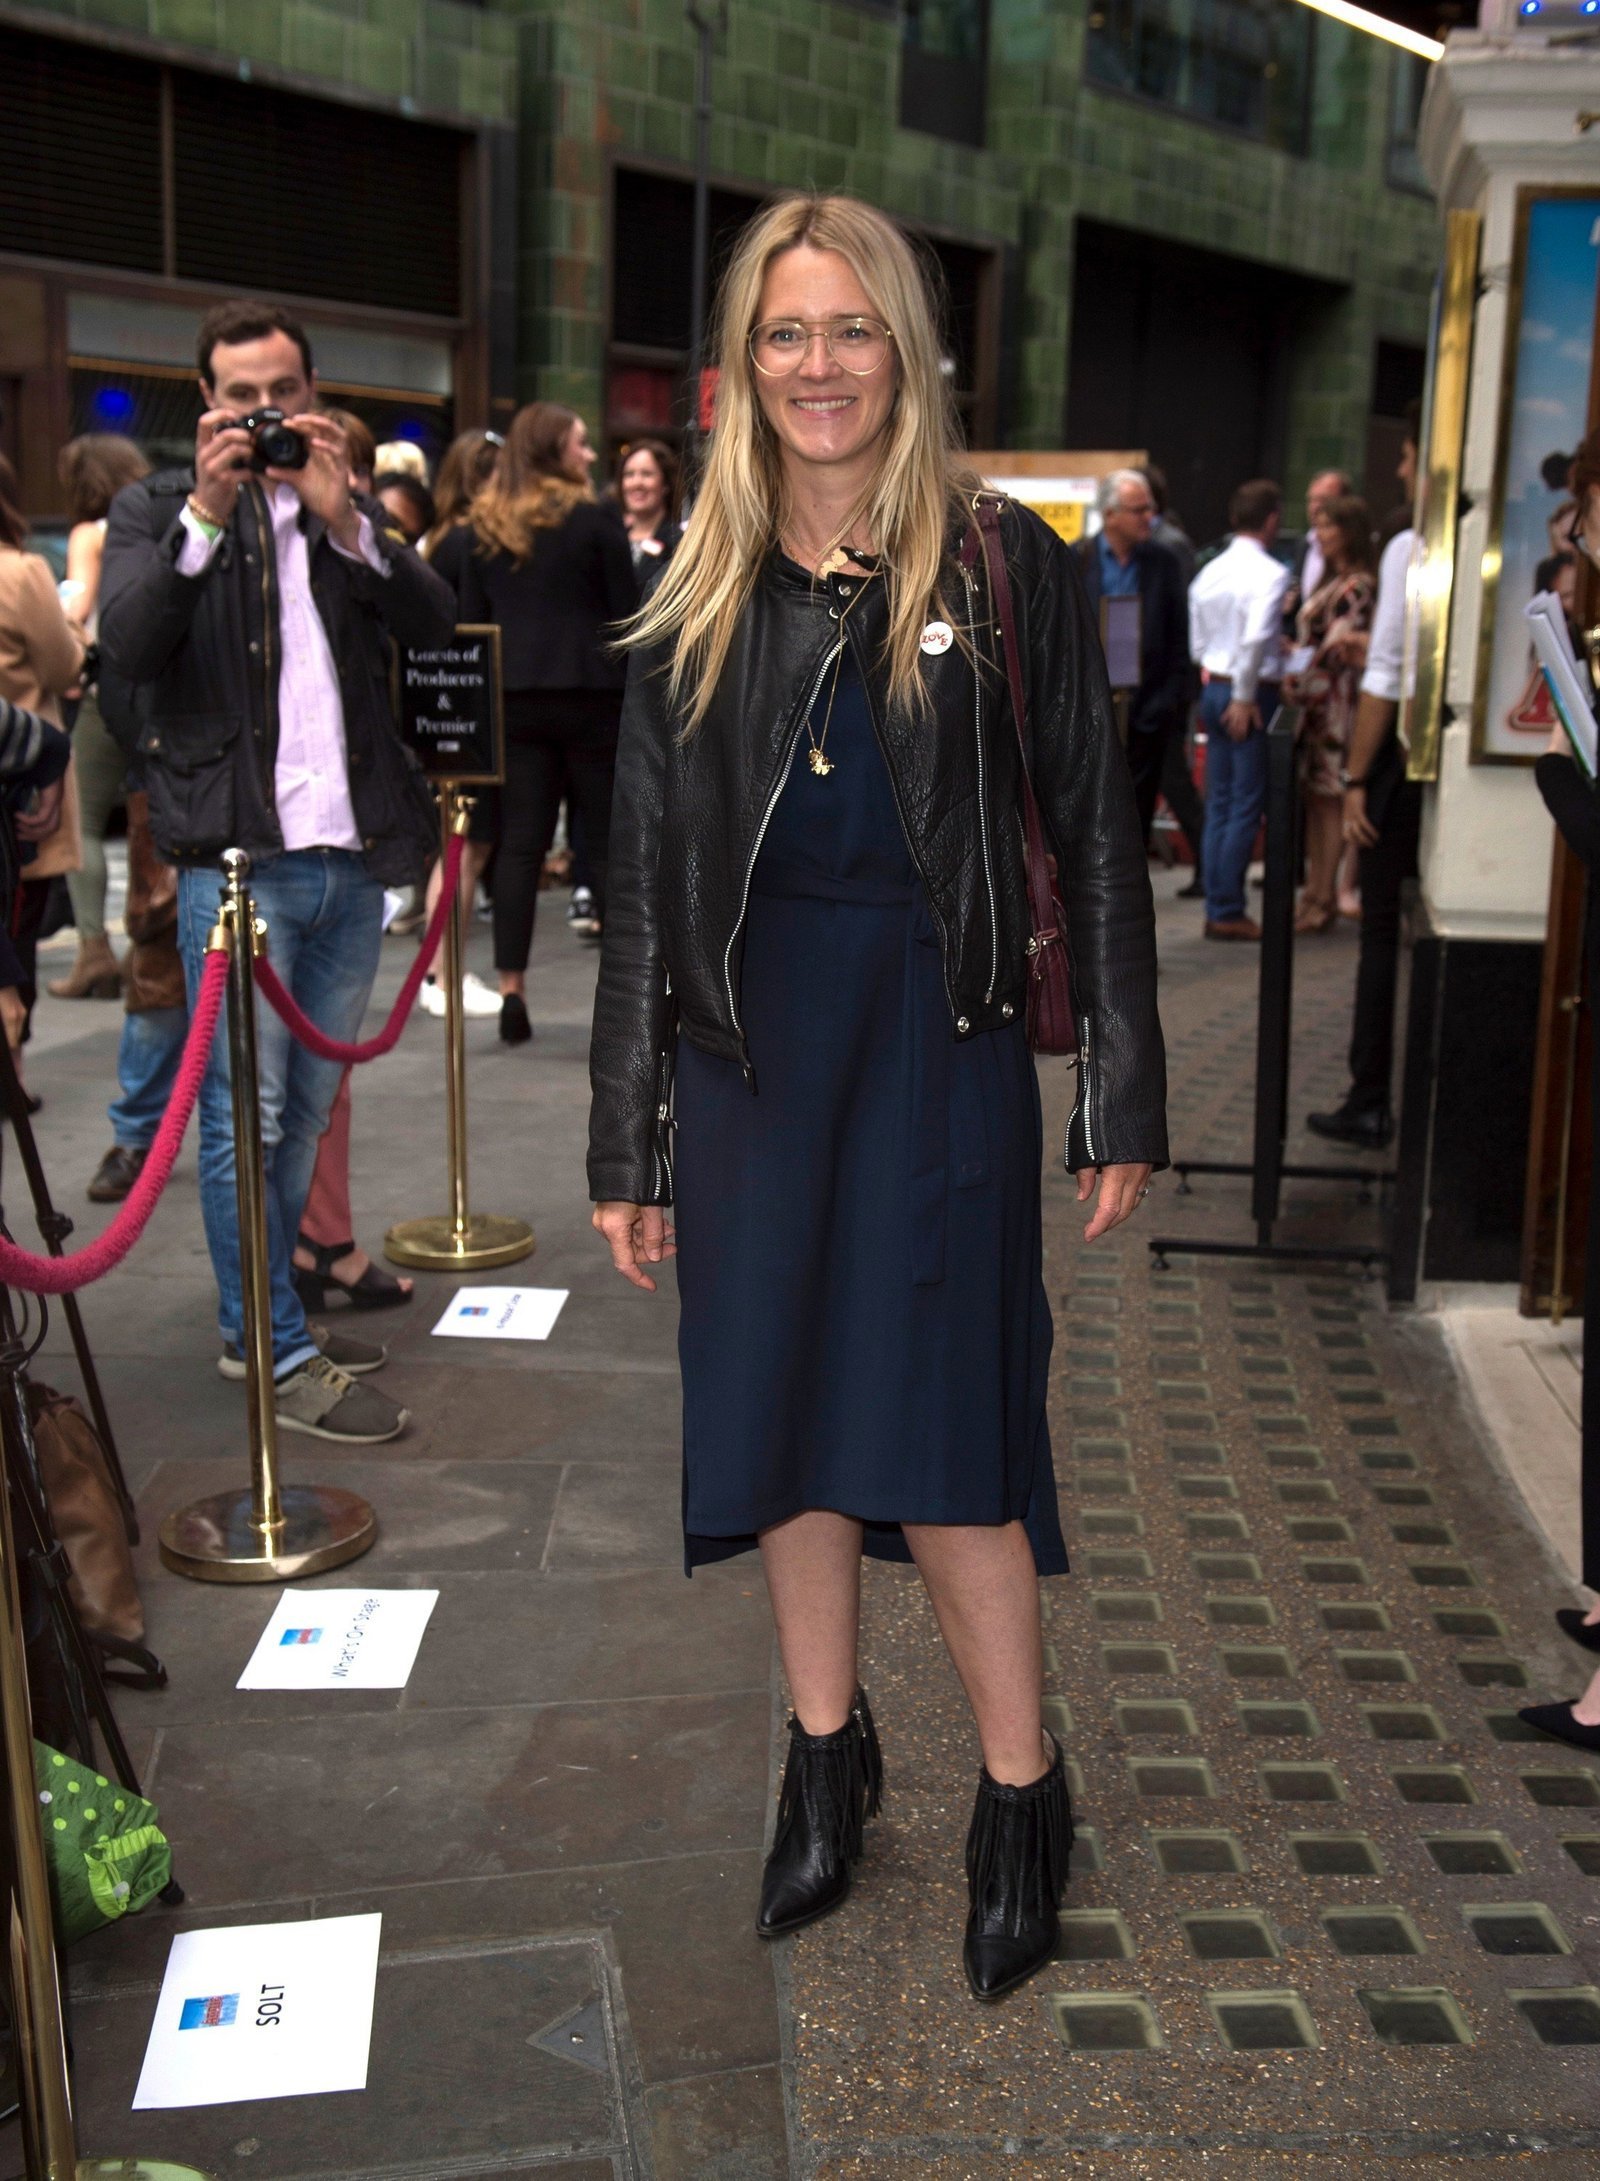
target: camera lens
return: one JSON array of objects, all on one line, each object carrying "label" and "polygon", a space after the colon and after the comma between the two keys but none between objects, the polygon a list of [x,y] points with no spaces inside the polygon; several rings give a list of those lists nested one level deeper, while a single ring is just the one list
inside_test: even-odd
[{"label": "camera lens", "polygon": [[293,470],[305,466],[308,458],[308,445],[305,438],[282,420],[263,423],[257,430],[254,439],[254,452],[264,467]]}]

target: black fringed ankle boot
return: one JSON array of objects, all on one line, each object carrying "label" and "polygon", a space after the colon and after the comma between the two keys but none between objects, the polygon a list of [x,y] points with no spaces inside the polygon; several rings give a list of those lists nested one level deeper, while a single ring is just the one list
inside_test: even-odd
[{"label": "black fringed ankle boot", "polygon": [[1055,1760],[1042,1779],[1022,1787],[1003,1785],[983,1770],[965,1854],[971,1904],[964,1945],[964,1963],[974,1996],[994,2000],[1026,1980],[1052,1956],[1059,1935],[1058,1908],[1064,1889],[1074,1832],[1060,1744],[1050,1735]]},{"label": "black fringed ankle boot", "polygon": [[838,1732],[822,1736],[807,1735],[795,1717],[790,1720],[790,1747],[780,1794],[773,1845],[766,1862],[756,1929],[760,1937],[771,1939],[814,1921],[842,1904],[849,1891],[852,1864],[861,1856],[864,1820],[879,1814],[882,1789],[882,1759],[865,1693],[858,1689],[850,1718]]}]

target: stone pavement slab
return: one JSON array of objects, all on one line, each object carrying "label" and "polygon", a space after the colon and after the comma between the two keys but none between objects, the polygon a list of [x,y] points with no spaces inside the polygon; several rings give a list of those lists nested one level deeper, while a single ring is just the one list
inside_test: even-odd
[{"label": "stone pavement slab", "polygon": [[[260,2181],[545,2175],[580,2181],[787,2173],[774,1964],[748,1926],[766,1816],[772,1691],[770,1618],[754,1565],[683,1578],[678,1516],[680,1418],[671,1281],[655,1305],[623,1291],[591,1231],[584,1179],[587,1027],[596,955],[562,928],[558,907],[535,947],[532,1047],[500,1048],[493,1023],[469,1025],[474,1204],[532,1218],[540,1246],[524,1267],[487,1274],[571,1290],[548,1344],[447,1343],[430,1335],[457,1282],[423,1274],[410,1309],[344,1320],[391,1349],[384,1381],[415,1419],[396,1443],[352,1452],[286,1434],[284,1474],[361,1491],[378,1511],[379,1541],[365,1560],[318,1582],[437,1587],[441,1595],[405,1691],[240,1692],[233,1688],[278,1590],[192,1584],[162,1569],[153,1541],[165,1512],[247,1477],[243,1390],[218,1378],[214,1295],[199,1224],[192,1143],[140,1247],[83,1305],[145,1529],[138,1555],[151,1639],[172,1673],[165,1692],[118,1695],[119,1712],[169,1833],[187,1900],[86,1940],[71,1956],[81,2135],[85,2148],[145,2147]],[[177,1930],[362,1911],[385,1917],[367,2093],[136,2117],[128,2109],[171,1937]],[[353,1182],[360,1237],[374,1250],[389,1222],[444,1205],[442,1032],[419,1015],[394,1054],[356,1077]],[[104,1146],[119,1013],[111,1005],[46,1003],[28,1072],[45,1099],[40,1142],[59,1199],[92,1235],[113,1215],[81,1198]],[[39,1375],[75,1385],[59,1314],[52,1313]],[[378,1007],[399,983],[410,948],[386,944]],[[21,2163],[11,2130],[0,2136],[0,2174]],[[6,1206],[24,1240],[32,1224],[12,1189]]]},{"label": "stone pavement slab", "polygon": [[[1058,1961],[1029,1987],[988,2010],[969,1999],[960,1972],[963,1845],[977,1769],[972,1729],[919,1584],[902,1570],[870,1570],[863,1667],[885,1744],[886,1798],[848,1911],[784,1943],[794,2171],[809,2177],[1169,2176],[1369,2173],[1402,2158],[1420,2173],[1600,2170],[1600,1765],[1549,1741],[1521,1740],[1516,1705],[1580,1685],[1583,1665],[1549,1618],[1569,1587],[1520,1500],[1482,1447],[1435,1328],[1387,1314],[1379,1285],[1335,1271],[1183,1257],[1155,1269],[1138,1223],[1089,1250],[1064,1176],[1046,1169],[1046,1275],[1058,1313],[1051,1414],[1074,1574],[1046,1585],[1047,1717],[1067,1745],[1081,1830]],[[1248,1139],[1255,964],[1244,951],[1208,948],[1163,910],[1163,1007],[1173,1055],[1173,1140],[1179,1156],[1242,1159]],[[1337,1101],[1354,948],[1344,939],[1302,944],[1292,1113]],[[1205,1176],[1185,1198],[1164,1180],[1150,1206],[1163,1231],[1248,1240],[1246,1183]],[[1284,1239],[1378,1239],[1377,1212],[1343,1184],[1289,1183]],[[1054,1153],[1069,1091],[1059,1064],[1045,1064],[1046,1123]]]}]

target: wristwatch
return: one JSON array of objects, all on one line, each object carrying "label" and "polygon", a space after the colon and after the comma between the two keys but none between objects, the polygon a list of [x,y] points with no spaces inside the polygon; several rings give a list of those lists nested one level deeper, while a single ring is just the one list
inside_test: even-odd
[{"label": "wristwatch", "polygon": [[1341,786],[1347,790],[1356,788],[1363,789],[1367,786],[1367,775],[1356,776],[1341,768],[1339,775]]}]

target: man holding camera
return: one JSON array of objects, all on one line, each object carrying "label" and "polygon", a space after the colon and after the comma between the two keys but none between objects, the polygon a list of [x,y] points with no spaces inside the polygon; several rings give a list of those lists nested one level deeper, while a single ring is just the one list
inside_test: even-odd
[{"label": "man holding camera", "polygon": [[[178,870],[179,941],[192,1005],[219,899],[218,858],[230,846],[247,850],[270,958],[303,1011],[334,1039],[357,1035],[378,966],[384,888],[419,880],[435,837],[431,805],[418,769],[397,738],[389,701],[388,645],[440,646],[453,634],[455,601],[445,582],[387,532],[381,509],[351,495],[343,427],[318,411],[310,345],[303,328],[276,306],[236,301],[212,309],[201,325],[197,355],[203,401],[192,471],[161,473],[121,492],[110,512],[99,608],[102,656],[136,691],[141,756],[156,847]],[[343,1443],[376,1443],[400,1432],[407,1413],[358,1378],[383,1364],[383,1348],[309,1325],[292,1283],[291,1252],[341,1068],[300,1048],[270,1009],[259,1020],[261,1122],[266,1161],[275,1400],[280,1426]],[[244,1336],[227,1043],[219,1030],[201,1094],[200,1181],[204,1223],[220,1296],[223,1376],[242,1378]]]}]

